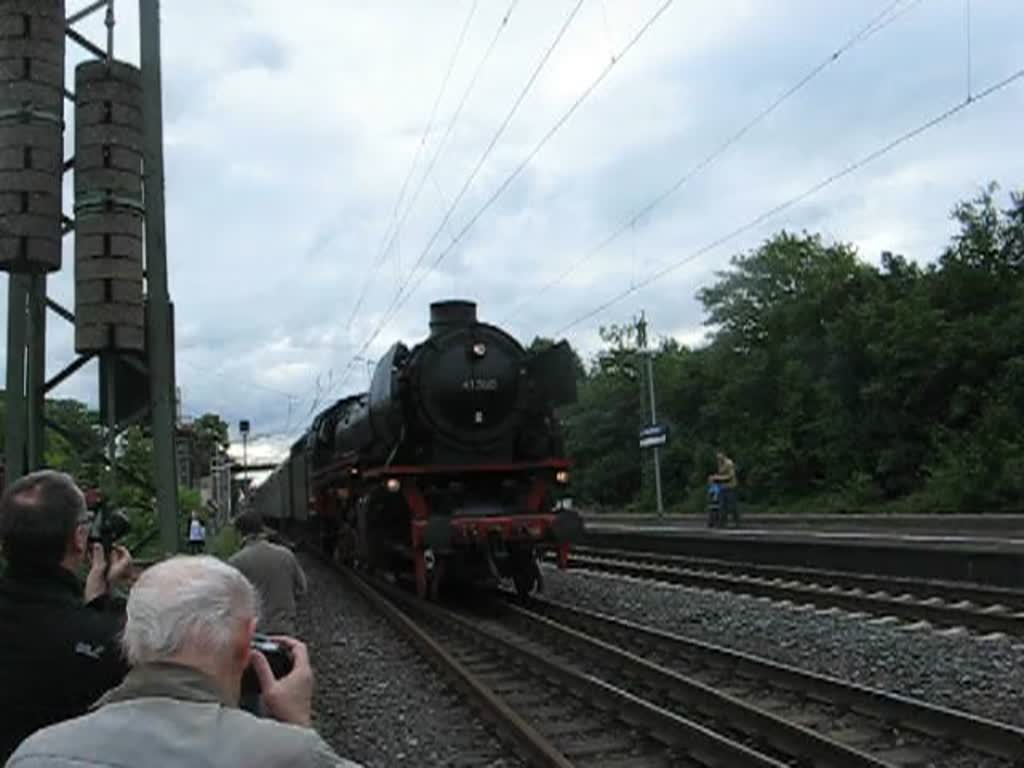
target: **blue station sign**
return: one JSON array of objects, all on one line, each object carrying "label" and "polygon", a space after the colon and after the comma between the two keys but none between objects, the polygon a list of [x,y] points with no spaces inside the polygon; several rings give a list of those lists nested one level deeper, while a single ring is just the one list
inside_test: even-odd
[{"label": "blue station sign", "polygon": [[668,432],[667,426],[661,425],[652,425],[647,427],[642,428],[639,433],[639,440],[640,448],[649,448],[663,445],[667,442]]}]

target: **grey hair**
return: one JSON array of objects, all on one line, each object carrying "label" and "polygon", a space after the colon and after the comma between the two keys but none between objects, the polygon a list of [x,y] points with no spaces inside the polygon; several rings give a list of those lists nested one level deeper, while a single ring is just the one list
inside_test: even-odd
[{"label": "grey hair", "polygon": [[216,558],[207,556],[178,556],[148,568],[131,589],[127,605],[127,622],[123,633],[122,644],[127,659],[131,665],[169,660],[183,651],[197,651],[215,658],[226,658],[241,623],[259,616],[259,600],[256,591],[240,571]]}]

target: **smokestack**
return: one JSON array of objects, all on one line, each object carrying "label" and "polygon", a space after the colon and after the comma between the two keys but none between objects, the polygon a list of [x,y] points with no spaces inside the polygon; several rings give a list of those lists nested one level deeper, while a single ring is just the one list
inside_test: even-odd
[{"label": "smokestack", "polygon": [[453,329],[470,325],[477,321],[476,304],[470,301],[460,300],[450,300],[430,304],[430,333],[432,337],[445,333]]}]

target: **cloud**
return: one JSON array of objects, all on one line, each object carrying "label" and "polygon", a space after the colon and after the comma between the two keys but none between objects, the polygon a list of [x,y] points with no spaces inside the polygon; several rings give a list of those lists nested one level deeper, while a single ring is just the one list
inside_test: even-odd
[{"label": "cloud", "polygon": [[[271,0],[175,0],[162,8],[168,235],[178,340],[178,378],[187,412],[220,411],[231,424],[247,417],[278,456],[309,420],[311,407],[367,383],[367,364],[351,359],[383,322],[401,284],[415,289],[363,355],[371,360],[397,339],[414,342],[426,333],[429,301],[456,296],[476,299],[483,319],[504,320],[523,341],[550,334],[673,263],[683,266],[572,329],[568,338],[587,355],[599,347],[598,327],[647,311],[654,332],[695,344],[705,331],[696,292],[736,254],[782,228],[815,230],[858,247],[862,258],[873,262],[884,247],[923,261],[935,258],[953,230],[947,211],[992,178],[1012,187],[1024,179],[1024,159],[1016,149],[1024,83],[1009,88],[822,192],[711,251],[702,248],[966,96],[967,80],[962,6],[907,2],[908,12],[842,56],[720,157],[600,251],[598,245],[849,38],[887,4],[728,1],[675,3],[455,245],[451,241],[660,4],[661,0],[608,0],[586,3],[431,249],[425,248],[572,5],[518,2],[428,181],[419,181],[508,8],[507,3],[479,3],[426,142],[420,143],[469,4],[419,4],[389,0],[363,5],[310,0],[297,5]],[[976,90],[1024,65],[1015,35],[1024,21],[1024,7],[1013,0],[973,3],[971,87]],[[135,3],[118,3],[117,41],[123,57],[138,60]],[[51,315],[50,375],[73,357],[71,329]],[[57,300],[73,305],[72,256],[50,283]],[[72,378],[58,392],[96,401],[94,374]],[[579,268],[549,292],[539,290],[583,256]],[[406,216],[392,249],[381,249],[389,230]],[[398,216],[395,201],[419,151]],[[347,323],[365,284],[363,308]]]}]

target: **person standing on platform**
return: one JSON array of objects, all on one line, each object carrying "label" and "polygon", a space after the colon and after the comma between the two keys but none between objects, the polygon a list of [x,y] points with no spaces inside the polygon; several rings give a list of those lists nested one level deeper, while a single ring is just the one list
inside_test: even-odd
[{"label": "person standing on platform", "polygon": [[199,554],[204,551],[206,534],[205,527],[199,518],[197,512],[193,512],[189,528],[188,545],[190,554]]},{"label": "person standing on platform", "polygon": [[716,452],[718,471],[708,477],[708,483],[718,483],[721,489],[722,516],[726,521],[731,517],[733,527],[739,527],[739,516],[737,498],[738,480],[734,462],[721,449]]}]

